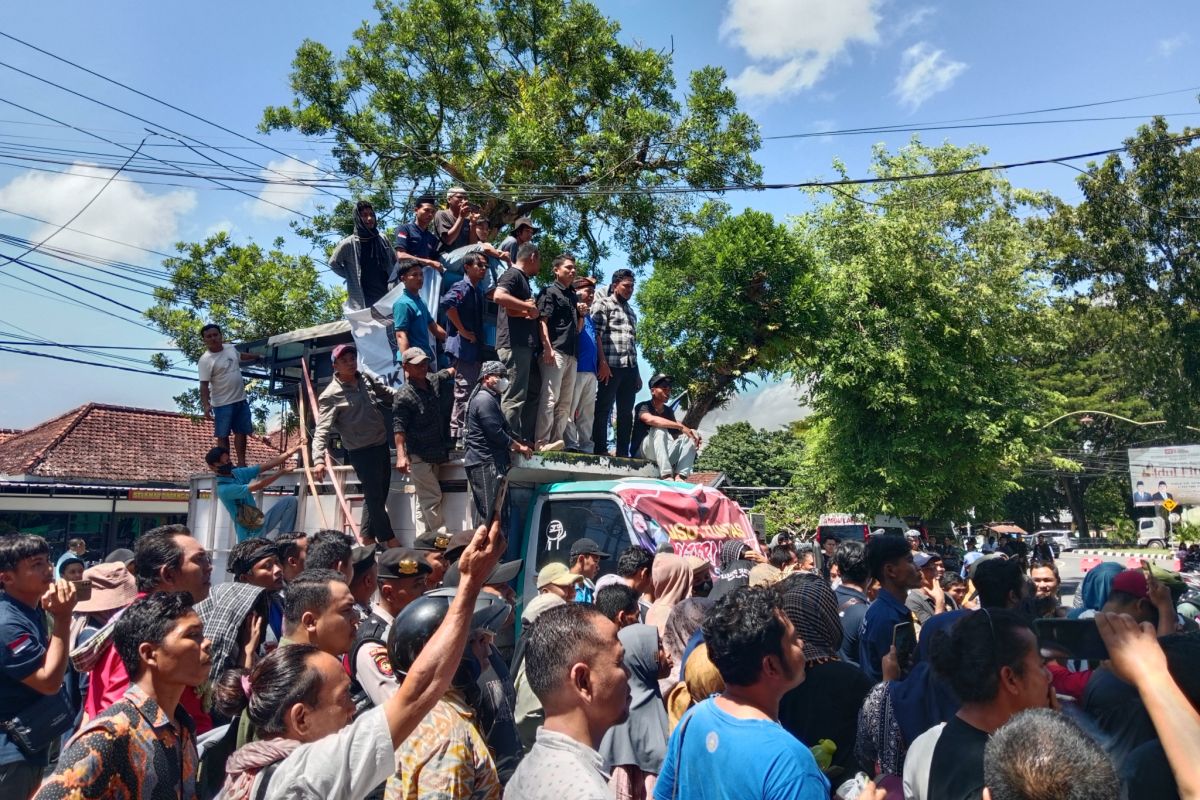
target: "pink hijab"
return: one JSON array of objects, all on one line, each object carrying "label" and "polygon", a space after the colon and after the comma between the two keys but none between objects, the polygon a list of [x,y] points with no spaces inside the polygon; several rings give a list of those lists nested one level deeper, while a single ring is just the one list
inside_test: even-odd
[{"label": "pink hijab", "polygon": [[651,577],[655,599],[647,612],[646,623],[657,627],[660,635],[664,635],[668,618],[675,605],[690,596],[692,587],[692,569],[685,558],[674,554],[665,553],[656,555],[653,564]]}]

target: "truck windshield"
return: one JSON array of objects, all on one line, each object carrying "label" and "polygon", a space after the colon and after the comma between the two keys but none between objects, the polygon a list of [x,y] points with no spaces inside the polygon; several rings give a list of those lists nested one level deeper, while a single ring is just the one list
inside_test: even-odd
[{"label": "truck windshield", "polygon": [[536,554],[534,561],[538,570],[552,561],[570,565],[570,551],[575,542],[586,536],[596,542],[611,557],[602,561],[599,574],[615,572],[617,555],[631,544],[624,516],[617,502],[604,498],[574,498],[570,499],[551,499],[543,505],[536,540]]}]

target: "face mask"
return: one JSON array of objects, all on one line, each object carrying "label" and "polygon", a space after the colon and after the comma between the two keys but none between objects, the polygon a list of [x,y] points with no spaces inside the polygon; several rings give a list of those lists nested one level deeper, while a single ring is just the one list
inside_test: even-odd
[{"label": "face mask", "polygon": [[232,475],[232,464],[222,464],[217,466],[217,471],[219,475],[228,476]]},{"label": "face mask", "polygon": [[496,389],[500,392],[505,392],[509,387],[510,383],[508,377],[500,377],[496,383]]}]

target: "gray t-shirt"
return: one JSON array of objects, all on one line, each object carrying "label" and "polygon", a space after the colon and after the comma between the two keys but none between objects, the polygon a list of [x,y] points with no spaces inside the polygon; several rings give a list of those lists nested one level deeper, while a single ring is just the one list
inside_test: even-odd
[{"label": "gray t-shirt", "polygon": [[549,731],[543,727],[538,729],[534,746],[521,762],[505,789],[504,800],[611,800],[607,776],[602,769],[602,758],[597,751],[560,733]]},{"label": "gray t-shirt", "polygon": [[447,244],[444,239],[445,234],[453,227],[457,218],[456,214],[448,209],[443,209],[436,212],[431,227],[441,243],[440,252],[447,253],[470,244],[470,221],[464,220],[460,228],[459,234],[455,240]]}]

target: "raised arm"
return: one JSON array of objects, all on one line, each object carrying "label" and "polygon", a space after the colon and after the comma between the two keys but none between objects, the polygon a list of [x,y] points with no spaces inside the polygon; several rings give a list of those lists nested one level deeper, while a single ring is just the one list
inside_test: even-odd
[{"label": "raised arm", "polygon": [[290,449],[267,461],[260,465],[260,470],[263,472],[274,469],[283,464],[299,453],[303,446],[302,444],[297,444]]},{"label": "raised arm", "polygon": [[481,524],[458,563],[461,574],[459,586],[446,617],[418,656],[397,692],[384,704],[384,712],[391,734],[394,747],[399,747],[448,689],[457,670],[466,644],[477,598],[484,581],[505,550],[506,544],[498,518],[488,526]]}]

